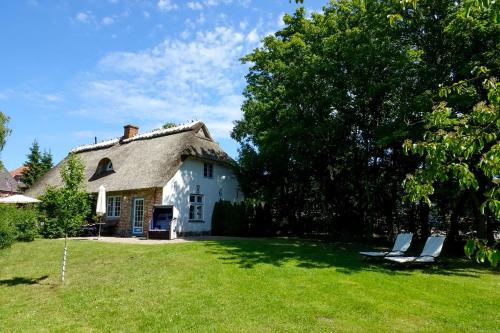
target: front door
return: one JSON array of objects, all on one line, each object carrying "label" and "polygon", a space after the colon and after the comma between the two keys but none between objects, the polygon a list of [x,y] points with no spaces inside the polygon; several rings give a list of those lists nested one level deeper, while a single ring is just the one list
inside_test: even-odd
[{"label": "front door", "polygon": [[144,199],[142,198],[134,198],[133,200],[132,229],[132,233],[135,235],[142,235],[143,233],[144,217]]}]

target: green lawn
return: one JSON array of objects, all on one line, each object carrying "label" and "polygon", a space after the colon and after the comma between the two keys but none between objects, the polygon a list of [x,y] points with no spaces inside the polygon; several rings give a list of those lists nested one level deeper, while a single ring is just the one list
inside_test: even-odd
[{"label": "green lawn", "polygon": [[86,241],[70,241],[69,246],[69,259],[65,286],[58,283],[63,241],[40,240],[30,243],[19,243],[0,253],[0,331],[47,331],[72,332],[121,331],[276,332],[415,331],[498,332],[500,325],[500,275],[464,261],[450,261],[438,267],[402,270],[360,260],[357,246],[292,240],[270,239],[266,240],[234,240],[158,245],[105,244]]}]

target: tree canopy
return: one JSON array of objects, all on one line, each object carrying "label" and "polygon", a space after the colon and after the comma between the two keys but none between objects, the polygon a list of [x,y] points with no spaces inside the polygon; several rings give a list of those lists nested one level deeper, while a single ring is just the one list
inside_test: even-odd
[{"label": "tree canopy", "polygon": [[[293,15],[284,15],[285,27],[271,36],[265,38],[262,46],[242,59],[250,65],[243,107],[243,118],[237,122],[232,135],[241,145],[239,158],[242,183],[247,196],[264,201],[273,206],[273,221],[277,228],[285,232],[339,232],[354,235],[369,235],[380,232],[391,234],[402,228],[418,232],[423,237],[428,234],[430,207],[422,201],[411,204],[403,202],[404,190],[401,185],[407,174],[421,167],[425,160],[421,155],[406,155],[402,145],[406,139],[417,143],[429,129],[426,121],[439,97],[439,85],[450,86],[455,82],[472,79],[478,66],[490,68],[490,77],[498,77],[499,29],[487,8],[472,16],[467,16],[464,4],[447,1],[419,1],[416,7],[393,1],[341,1],[328,3],[323,12],[308,15],[300,8]],[[432,213],[445,225],[452,219],[467,219],[470,213],[467,207],[458,213],[451,214],[462,199],[453,193],[453,184],[447,184],[434,194],[439,205]],[[464,115],[485,99],[482,91],[476,93],[451,95],[446,106]],[[395,12],[399,14],[392,23],[388,21]]]},{"label": "tree canopy", "polygon": [[30,152],[27,156],[27,160],[24,164],[25,168],[26,167],[21,176],[21,181],[29,188],[47,172],[51,169],[53,165],[51,152],[45,151],[41,154],[40,149],[38,142],[35,140],[30,148]]},{"label": "tree canopy", "polygon": [[90,208],[90,197],[83,187],[85,166],[82,160],[76,155],[71,153],[64,162],[61,167],[60,172],[64,185],[60,188],[49,187],[45,193],[40,198],[42,203],[40,208],[46,213],[49,224],[59,226],[59,230],[65,235],[75,235],[76,233],[91,213]]}]

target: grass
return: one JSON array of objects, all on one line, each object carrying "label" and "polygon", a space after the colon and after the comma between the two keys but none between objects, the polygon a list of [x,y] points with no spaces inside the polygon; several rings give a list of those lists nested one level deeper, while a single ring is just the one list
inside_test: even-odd
[{"label": "grass", "polygon": [[30,243],[17,243],[12,248],[0,252],[0,331],[93,332],[99,331],[248,332],[396,332],[400,331],[439,332],[497,332],[500,325],[500,274],[464,261],[451,261],[435,267],[399,270],[385,265],[362,261],[356,253],[357,246],[281,239],[261,240],[227,240],[150,246],[142,245],[97,243],[86,241],[70,241],[66,284],[59,283],[59,271],[64,242],[56,240],[40,240]]}]

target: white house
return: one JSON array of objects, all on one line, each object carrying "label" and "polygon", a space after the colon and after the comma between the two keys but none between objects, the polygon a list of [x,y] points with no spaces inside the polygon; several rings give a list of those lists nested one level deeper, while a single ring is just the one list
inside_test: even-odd
[{"label": "white house", "polygon": [[[177,235],[209,234],[211,230],[211,222],[214,205],[219,199],[234,202],[243,200],[233,168],[234,163],[231,159],[212,138],[206,126],[201,122],[194,122],[180,126],[138,134],[138,127],[131,125],[124,126],[124,135],[120,138],[78,147],[71,150],[85,162],[86,188],[89,192],[97,193],[100,185],[104,185],[107,192],[107,216],[105,217],[104,232],[114,235],[127,236],[139,236],[153,238],[171,238]],[[66,158],[51,170],[26,193],[32,196],[41,195],[48,186],[61,186],[60,167]]]}]

